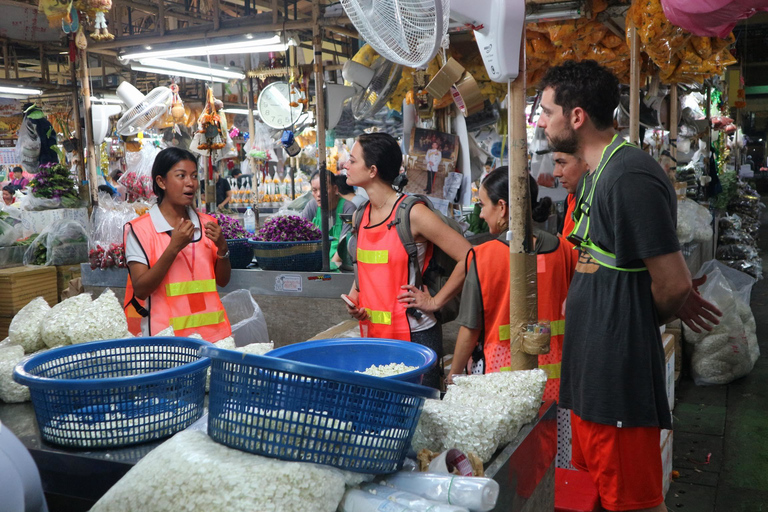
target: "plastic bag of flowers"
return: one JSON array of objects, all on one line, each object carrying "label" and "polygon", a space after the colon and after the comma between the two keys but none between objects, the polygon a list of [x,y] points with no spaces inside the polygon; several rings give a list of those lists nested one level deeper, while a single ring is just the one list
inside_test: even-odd
[{"label": "plastic bag of flowers", "polygon": [[11,321],[9,328],[9,337],[12,342],[23,347],[25,353],[32,353],[45,347],[41,334],[41,328],[43,320],[50,313],[51,308],[43,297],[37,297],[31,301],[18,312]]},{"label": "plastic bag of flowers", "polygon": [[523,425],[534,419],[540,407],[547,378],[545,371],[537,369],[528,371],[502,372],[480,375],[471,375],[455,379],[455,385],[449,386],[443,400],[426,400],[412,442],[413,449],[417,452],[425,448],[437,453],[454,447],[465,452],[475,452],[484,462],[488,462],[499,447],[511,441]]},{"label": "plastic bag of flowers", "polygon": [[92,269],[100,268],[104,269],[114,266],[119,267],[126,267],[123,240],[123,229],[125,224],[138,216],[132,204],[115,200],[107,194],[102,194],[99,199],[99,203],[91,215],[91,231],[89,247],[89,259]]},{"label": "plastic bag of flowers", "polygon": [[111,289],[106,289],[99,297],[88,304],[81,312],[76,322],[70,322],[67,334],[71,344],[83,343],[92,341],[125,338],[128,332],[127,321],[122,307]]},{"label": "plastic bag of flowers", "polygon": [[58,346],[67,345],[72,343],[70,335],[71,325],[80,322],[81,313],[87,309],[92,301],[90,295],[84,293],[65,300],[58,304],[53,306],[43,321],[41,328],[41,337],[46,346],[53,348]]},{"label": "plastic bag of flowers", "polygon": [[16,383],[13,379],[13,371],[15,367],[25,356],[23,347],[16,345],[11,345],[0,348],[0,400],[7,403],[18,403],[30,400],[30,392],[28,387]]},{"label": "plastic bag of flowers", "polygon": [[[215,442],[203,432],[187,430],[179,433],[149,453],[106,493],[90,511],[95,512],[141,512],[149,510],[156,512],[205,511],[242,511],[277,512],[294,511],[335,512],[345,490],[345,479],[354,476],[330,467],[306,463],[280,461],[229,448]],[[360,482],[349,480],[350,485]]]}]

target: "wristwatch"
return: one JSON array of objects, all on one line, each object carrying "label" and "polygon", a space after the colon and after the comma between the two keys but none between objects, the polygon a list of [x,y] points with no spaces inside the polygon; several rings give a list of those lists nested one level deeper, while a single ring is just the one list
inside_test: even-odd
[{"label": "wristwatch", "polygon": [[217,254],[217,258],[222,259],[228,259],[230,256],[230,251],[228,248],[226,252],[224,255],[218,255],[218,252]]}]

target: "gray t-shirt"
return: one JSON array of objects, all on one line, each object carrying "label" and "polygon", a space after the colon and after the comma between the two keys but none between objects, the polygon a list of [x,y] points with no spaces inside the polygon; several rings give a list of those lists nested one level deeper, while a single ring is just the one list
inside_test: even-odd
[{"label": "gray t-shirt", "polygon": [[[598,264],[582,250],[567,298],[560,395],[559,405],[572,410],[583,420],[622,427],[651,427],[672,428],[665,387],[665,357],[659,327],[659,320],[651,291],[651,277],[647,271],[633,272],[613,270]],[[626,146],[616,152],[600,176],[591,206],[589,236],[596,245],[615,254],[620,267],[643,267],[642,259],[677,252],[680,248],[676,235],[676,195],[667,177],[654,158],[636,148]],[[594,173],[582,178],[577,199],[583,187],[591,188]]]}]

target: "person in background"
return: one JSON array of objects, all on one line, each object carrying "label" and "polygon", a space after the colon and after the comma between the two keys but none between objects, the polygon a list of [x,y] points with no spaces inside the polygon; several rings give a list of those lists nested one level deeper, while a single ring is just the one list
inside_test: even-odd
[{"label": "person in background", "polygon": [[230,176],[236,180],[236,185],[239,187],[243,186],[242,185],[242,172],[239,167],[238,169],[237,167],[232,169]]},{"label": "person in background", "polygon": [[[327,186],[329,215],[328,224],[330,240],[330,251],[329,258],[338,265],[341,261],[337,254],[338,242],[350,232],[352,227],[350,223],[345,223],[342,219],[342,214],[353,214],[357,208],[353,202],[347,200],[340,195],[335,176],[328,171],[328,181]],[[320,175],[317,170],[311,174],[310,179],[311,190],[314,201],[309,201],[300,215],[311,222],[320,230],[322,225]]]},{"label": "person in background", "polygon": [[225,209],[230,202],[232,193],[231,191],[231,187],[227,179],[221,176],[217,170],[214,174],[216,193],[217,209],[220,210]]},{"label": "person in background", "polygon": [[692,291],[691,278],[677,239],[675,225],[677,199],[666,174],[650,155],[627,143],[613,130],[613,113],[619,102],[619,83],[611,71],[592,60],[577,62],[569,61],[550,68],[540,82],[542,113],[537,126],[544,128],[551,150],[575,154],[585,161],[590,170],[579,186],[575,228],[570,239],[579,246],[579,261],[568,293],[559,406],[571,410],[573,466],[588,471],[598,490],[603,509],[614,511],[667,512],[662,491],[661,428],[673,428],[666,395],[664,354],[659,327],[678,315],[685,321],[695,319],[711,329],[701,318],[716,320],[719,311]]},{"label": "person in background", "polygon": [[176,147],[169,147],[158,153],[152,168],[153,190],[157,197],[157,204],[145,214],[127,223],[124,229],[124,239],[129,276],[127,282],[125,308],[131,332],[136,335],[153,336],[171,325],[177,336],[188,336],[197,332],[207,341],[216,342],[231,335],[231,327],[216,288],[229,284],[231,270],[228,248],[220,227],[212,216],[195,211],[194,205],[198,184],[197,159],[190,151]]},{"label": "person in background", "polygon": [[424,192],[431,195],[439,165],[442,159],[442,155],[438,142],[433,142],[431,148],[426,153],[425,157],[427,176],[426,186]]},{"label": "person in background", "polygon": [[585,161],[579,157],[575,155],[562,152],[553,152],[553,158],[554,166],[553,173],[554,177],[558,178],[560,185],[567,190],[568,194],[566,198],[566,209],[562,234],[565,238],[565,243],[573,247],[573,244],[567,241],[567,237],[571,234],[574,226],[573,214],[576,203],[575,194],[580,180],[588,171],[588,167]]},{"label": "person in background", "polygon": [[335,175],[335,182],[338,188],[340,197],[344,198],[344,199],[353,203],[357,208],[366,201],[366,197],[361,194],[356,194],[354,187],[348,185],[346,174],[339,174]]},{"label": "person in background", "polygon": [[[504,166],[491,171],[482,183],[479,192],[481,213],[495,239],[475,247],[469,253],[458,321],[460,326],[448,381],[452,383],[455,375],[462,375],[467,368],[472,373],[479,374],[510,370],[511,362],[509,332],[510,310],[510,276],[507,232],[509,213],[509,193],[508,168]],[[543,398],[558,400],[564,324],[563,306],[579,255],[562,238],[534,227],[534,251],[537,256],[538,319],[550,321],[551,338],[549,354],[539,356],[538,365],[549,374]],[[548,196],[538,200],[538,187],[535,180],[529,175],[530,194],[533,220],[539,222],[548,218],[552,203]],[[558,411],[558,429],[561,434],[571,432],[568,411]],[[568,467],[570,454],[559,453],[558,467]]]},{"label": "person in background", "polygon": [[[390,228],[390,223],[395,220],[397,208],[405,195],[400,192],[407,182],[407,176],[399,172],[403,157],[399,145],[393,137],[384,133],[371,133],[358,136],[345,167],[348,185],[363,187],[369,198],[369,203],[360,214],[356,249],[357,279],[348,296],[356,306],[347,306],[348,313],[359,321],[363,337],[388,338],[415,342],[430,348],[437,353],[439,363],[423,376],[424,386],[439,388],[441,379],[442,329],[434,314],[448,301],[460,292],[464,278],[464,260],[471,247],[470,243],[446,224],[424,204],[414,204],[410,213],[410,225],[419,253],[418,268],[413,268],[396,230]],[[435,296],[415,287],[415,272],[421,272],[428,266],[434,244],[439,246],[445,253],[458,262],[446,284]]]},{"label": "person in background", "polygon": [[10,185],[6,185],[2,190],[2,194],[3,202],[5,206],[9,206],[13,204],[15,200],[14,197],[15,188]]},{"label": "person in background", "polygon": [[22,190],[29,185],[29,181],[27,178],[23,177],[23,170],[21,166],[17,166],[13,168],[13,178],[10,184],[17,190]]}]

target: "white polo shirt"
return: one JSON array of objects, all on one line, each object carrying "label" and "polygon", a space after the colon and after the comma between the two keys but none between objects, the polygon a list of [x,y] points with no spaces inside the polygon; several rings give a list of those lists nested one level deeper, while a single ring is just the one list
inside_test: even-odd
[{"label": "white polo shirt", "polygon": [[[125,251],[126,257],[126,263],[135,262],[143,263],[149,267],[149,263],[145,255],[133,230],[129,230],[127,234]],[[158,205],[154,205],[149,211],[149,215],[153,225],[157,233],[172,232],[173,228],[168,222],[159,209]],[[188,215],[194,226],[194,241],[200,240],[202,235],[199,217],[193,208],[189,206],[187,208]]]}]

